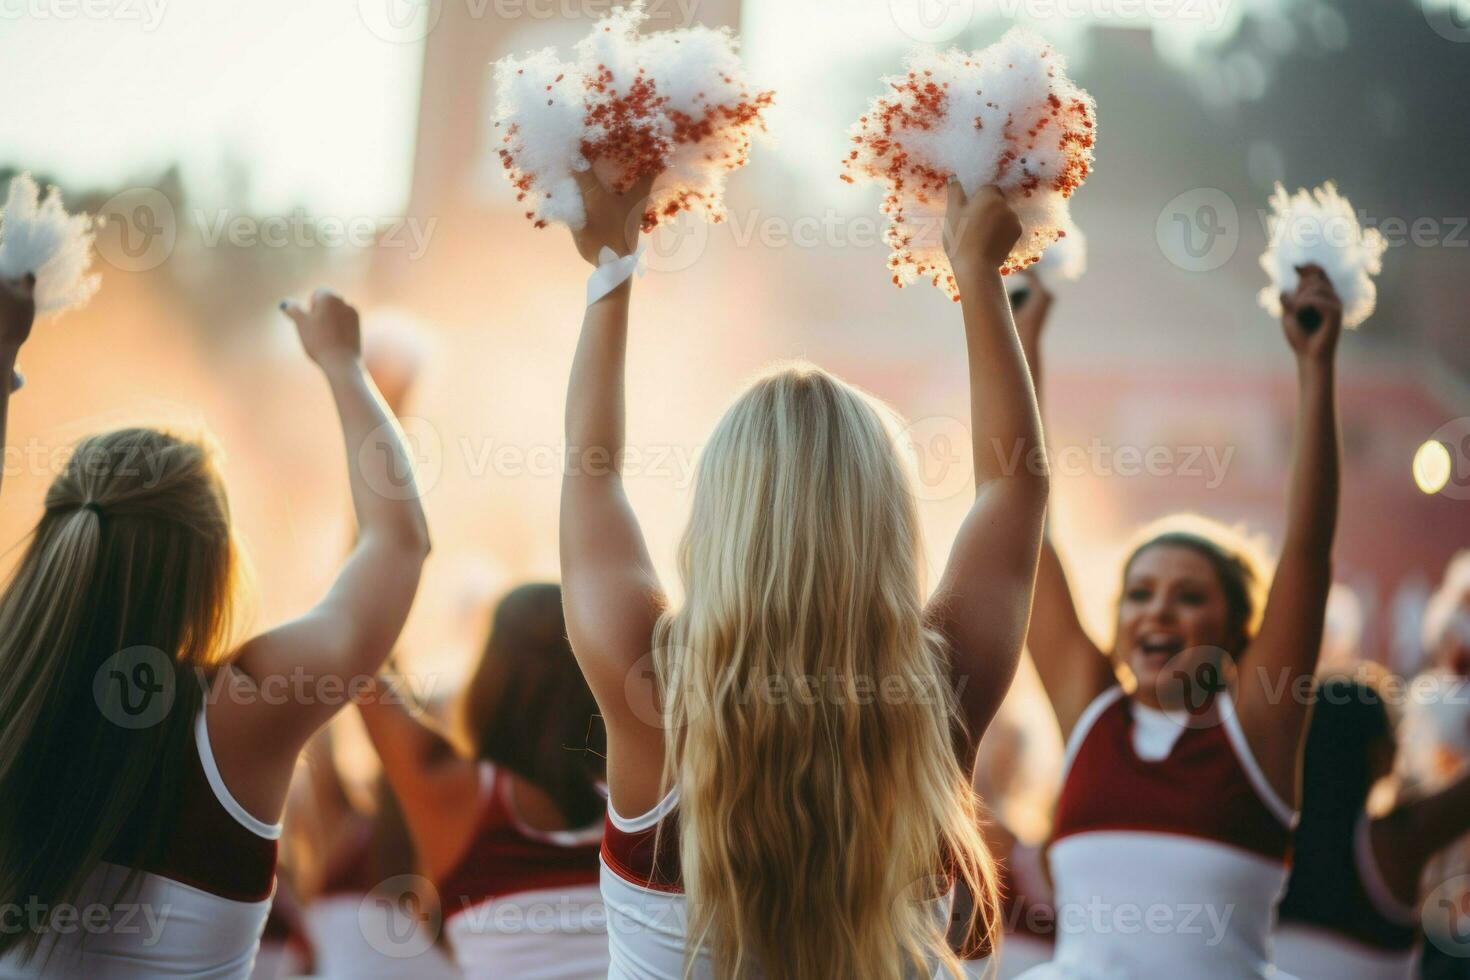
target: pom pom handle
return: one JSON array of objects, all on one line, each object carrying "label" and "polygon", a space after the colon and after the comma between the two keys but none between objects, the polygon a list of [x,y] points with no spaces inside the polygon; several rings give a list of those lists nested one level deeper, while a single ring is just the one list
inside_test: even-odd
[{"label": "pom pom handle", "polygon": [[1323,320],[1320,310],[1313,306],[1303,306],[1296,311],[1296,319],[1302,330],[1309,334],[1315,332],[1320,326]]}]

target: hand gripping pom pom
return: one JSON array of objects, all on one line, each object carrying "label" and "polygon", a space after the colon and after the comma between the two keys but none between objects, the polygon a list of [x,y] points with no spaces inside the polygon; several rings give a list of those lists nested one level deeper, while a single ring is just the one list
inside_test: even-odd
[{"label": "hand gripping pom pom", "polygon": [[[1299,284],[1298,268],[1317,264],[1324,272],[1343,303],[1343,327],[1356,328],[1371,315],[1376,303],[1376,288],[1372,278],[1381,271],[1386,241],[1377,229],[1362,229],[1350,202],[1341,196],[1331,181],[1309,192],[1303,189],[1290,196],[1279,182],[1270,200],[1272,212],[1267,218],[1269,243],[1259,262],[1272,281],[1259,294],[1260,305],[1275,317],[1282,315],[1281,295],[1294,293]],[[1308,333],[1321,324],[1321,312],[1309,307],[1298,311],[1297,320]]]},{"label": "hand gripping pom pom", "polygon": [[591,167],[603,183],[621,193],[648,175],[659,175],[641,223],[645,232],[688,210],[717,222],[724,218],[723,192],[726,176],[746,163],[753,138],[764,130],[763,112],[772,102],[772,92],[753,92],[746,81],[732,32],[699,27],[641,35],[637,31],[647,18],[643,1],[637,0],[598,21],[589,35],[578,43],[575,63],[561,62],[552,48],[496,63],[497,105],[494,122],[500,133],[499,156],[529,219],[539,227],[555,221],[580,229],[586,217],[573,174]]},{"label": "hand gripping pom pom", "polygon": [[881,210],[889,218],[885,236],[892,251],[889,262],[895,284],[903,286],[925,276],[954,297],[958,292],[938,233],[924,230],[942,228],[948,179],[955,176],[968,194],[987,184],[997,184],[1021,220],[1022,236],[1000,271],[1009,274],[1033,264],[1071,225],[1067,201],[1090,173],[1096,136],[1095,102],[1067,76],[1063,59],[1050,45],[1026,29],[1012,28],[996,44],[972,54],[955,49],[941,53],[919,52],[910,56],[904,75],[884,79],[891,92],[877,98],[849,132],[853,146],[844,162],[843,180],[853,183],[860,179],[880,184],[886,190]]},{"label": "hand gripping pom pom", "polygon": [[59,191],[53,186],[42,200],[36,182],[25,173],[12,178],[3,212],[0,216],[0,277],[18,278],[32,272],[36,277],[34,297],[37,313],[54,313],[85,304],[98,289],[99,276],[86,274],[91,264],[95,233],[92,218],[87,215],[68,215],[64,209]]}]

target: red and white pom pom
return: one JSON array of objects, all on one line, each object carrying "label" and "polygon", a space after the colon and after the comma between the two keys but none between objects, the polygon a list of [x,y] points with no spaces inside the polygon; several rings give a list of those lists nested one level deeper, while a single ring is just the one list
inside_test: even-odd
[{"label": "red and white pom pom", "polygon": [[34,297],[37,313],[55,313],[84,304],[91,299],[99,286],[99,276],[87,274],[92,262],[95,233],[93,219],[87,215],[69,215],[64,209],[59,189],[49,188],[43,200],[35,182],[29,174],[23,173],[11,179],[3,212],[0,216],[0,277],[18,278],[32,272],[36,277]]},{"label": "red and white pom pom", "polygon": [[1260,305],[1276,318],[1282,314],[1281,295],[1293,293],[1299,285],[1298,267],[1317,265],[1324,271],[1343,304],[1343,327],[1356,328],[1372,314],[1376,304],[1376,287],[1372,278],[1380,272],[1387,242],[1377,229],[1361,227],[1351,203],[1339,193],[1333,181],[1309,191],[1302,189],[1290,196],[1279,182],[1270,200],[1272,212],[1267,218],[1269,243],[1259,262],[1272,281],[1259,294]]},{"label": "red and white pom pom", "polygon": [[505,170],[538,227],[556,221],[578,229],[586,219],[572,174],[591,167],[604,184],[621,192],[649,175],[659,175],[641,225],[645,231],[688,209],[717,222],[724,217],[723,191],[726,175],[746,163],[753,135],[764,130],[762,114],[773,98],[770,92],[754,92],[746,82],[732,32],[701,27],[639,35],[647,16],[643,0],[635,0],[598,21],[592,32],[578,43],[576,64],[562,63],[550,49],[519,59],[509,58],[497,63],[497,125],[501,130],[500,154]]},{"label": "red and white pom pom", "polygon": [[579,229],[585,222],[584,204],[573,173],[588,167],[580,155],[586,117],[586,88],[582,76],[572,65],[559,61],[554,50],[548,48],[519,58],[507,57],[495,65],[495,83],[498,96],[494,125],[500,133],[498,152],[507,177],[517,190],[517,200],[526,205],[526,215],[538,228],[557,221]]},{"label": "red and white pom pom", "polygon": [[889,262],[895,284],[903,286],[925,276],[957,299],[958,294],[940,236],[950,176],[957,178],[968,194],[987,184],[998,185],[1021,220],[1022,235],[1001,271],[1008,274],[1033,264],[1070,224],[1067,201],[1090,173],[1096,136],[1095,102],[1067,76],[1063,58],[1046,42],[1029,30],[1013,28],[994,44],[974,54],[958,50],[914,53],[907,62],[905,75],[884,78],[892,92],[877,98],[850,131],[853,147],[844,163],[844,181],[871,180],[886,188],[882,209],[890,221],[885,233],[892,251]]}]

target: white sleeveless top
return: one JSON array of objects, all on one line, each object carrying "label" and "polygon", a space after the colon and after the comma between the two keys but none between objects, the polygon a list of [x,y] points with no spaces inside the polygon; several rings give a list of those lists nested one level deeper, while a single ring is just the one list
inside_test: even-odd
[{"label": "white sleeveless top", "polygon": [[1274,793],[1252,755],[1227,693],[1221,695],[1210,718],[1175,716],[1133,702],[1112,686],[1086,709],[1070,737],[1049,856],[1054,884],[1058,934],[1055,960],[1025,973],[1022,980],[1139,980],[1157,977],[1187,977],[1193,980],[1254,980],[1284,976],[1271,962],[1270,936],[1278,900],[1287,881],[1287,859],[1295,813]]},{"label": "white sleeveless top", "polygon": [[529,826],[516,808],[511,779],[490,762],[481,763],[480,813],[475,835],[457,865],[437,883],[445,924],[459,969],[465,980],[498,980],[509,976],[522,980],[602,980],[608,976],[608,944],[605,912],[599,890],[599,857],[604,821],[577,829],[546,831]]},{"label": "white sleeveless top", "polygon": [[[633,819],[619,815],[609,800],[601,857],[600,889],[606,910],[609,958],[608,980],[683,980],[689,914],[678,867],[677,789],[672,791],[653,810]],[[713,973],[707,954],[703,949],[696,955],[690,976],[695,980],[711,980]],[[954,891],[933,902],[934,912],[941,924],[948,924]],[[933,978],[949,977],[946,971],[936,970]]]},{"label": "white sleeveless top", "polygon": [[[154,873],[141,874],[138,889],[117,897],[130,869],[103,862],[89,876],[76,900],[76,913],[70,926],[60,926],[46,937],[35,956],[23,964],[16,952],[0,958],[0,978],[75,977],[90,980],[157,980],[164,977],[188,977],[197,980],[246,980],[250,977],[258,945],[271,905],[269,893],[260,901],[239,901]],[[195,728],[195,746],[208,790],[222,810],[219,820],[232,819],[251,835],[273,842],[280,837],[281,824],[267,824],[250,815],[231,795],[219,773],[210,745],[205,712],[201,710]],[[105,917],[111,925],[96,928]],[[273,870],[274,846],[270,850]]]}]

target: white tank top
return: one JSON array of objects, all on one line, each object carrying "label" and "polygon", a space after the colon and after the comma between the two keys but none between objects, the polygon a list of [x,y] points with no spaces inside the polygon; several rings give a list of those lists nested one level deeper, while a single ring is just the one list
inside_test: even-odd
[{"label": "white tank top", "polygon": [[480,815],[475,835],[458,864],[436,884],[454,957],[465,980],[497,980],[509,976],[522,980],[604,980],[608,975],[608,944],[605,912],[598,887],[599,856],[604,820],[579,829],[548,831],[529,826],[516,808],[511,777],[487,761],[481,764]]},{"label": "white tank top", "polygon": [[[116,897],[130,870],[104,861],[90,874],[76,900],[78,915],[73,926],[49,934],[34,957],[23,965],[15,952],[0,958],[0,978],[75,977],[90,980],[156,980],[161,977],[188,977],[197,980],[246,980],[250,977],[258,945],[271,905],[270,894],[257,901],[239,901],[152,872],[141,875],[138,890]],[[280,836],[280,824],[267,824],[250,815],[231,795],[219,773],[210,745],[205,712],[201,710],[195,726],[195,743],[202,774],[192,800],[189,795],[196,781],[186,779],[185,812],[197,807],[219,808],[218,821],[233,820],[249,834],[273,842]],[[94,924],[111,909],[111,927],[87,929],[89,910]],[[214,802],[199,797],[211,792]],[[269,849],[273,871],[274,845]]]},{"label": "white tank top", "polygon": [[1023,980],[1130,980],[1158,977],[1188,977],[1192,980],[1250,980],[1284,977],[1271,963],[1270,938],[1276,906],[1287,880],[1287,857],[1295,814],[1273,791],[1252,756],[1227,693],[1221,695],[1209,716],[1177,717],[1136,704],[1113,686],[1087,708],[1070,737],[1049,857],[1055,890],[1057,945],[1054,961],[1024,974]]},{"label": "white tank top", "polygon": [[[620,816],[609,800],[601,858],[600,888],[606,911],[609,959],[608,980],[683,980],[689,914],[678,868],[677,790],[671,792],[652,810],[634,819]],[[690,976],[695,980],[711,980],[713,972],[705,950],[698,951]],[[953,892],[933,902],[935,917],[943,924],[948,924],[953,900]],[[937,970],[933,978],[948,977],[948,972]]]}]

